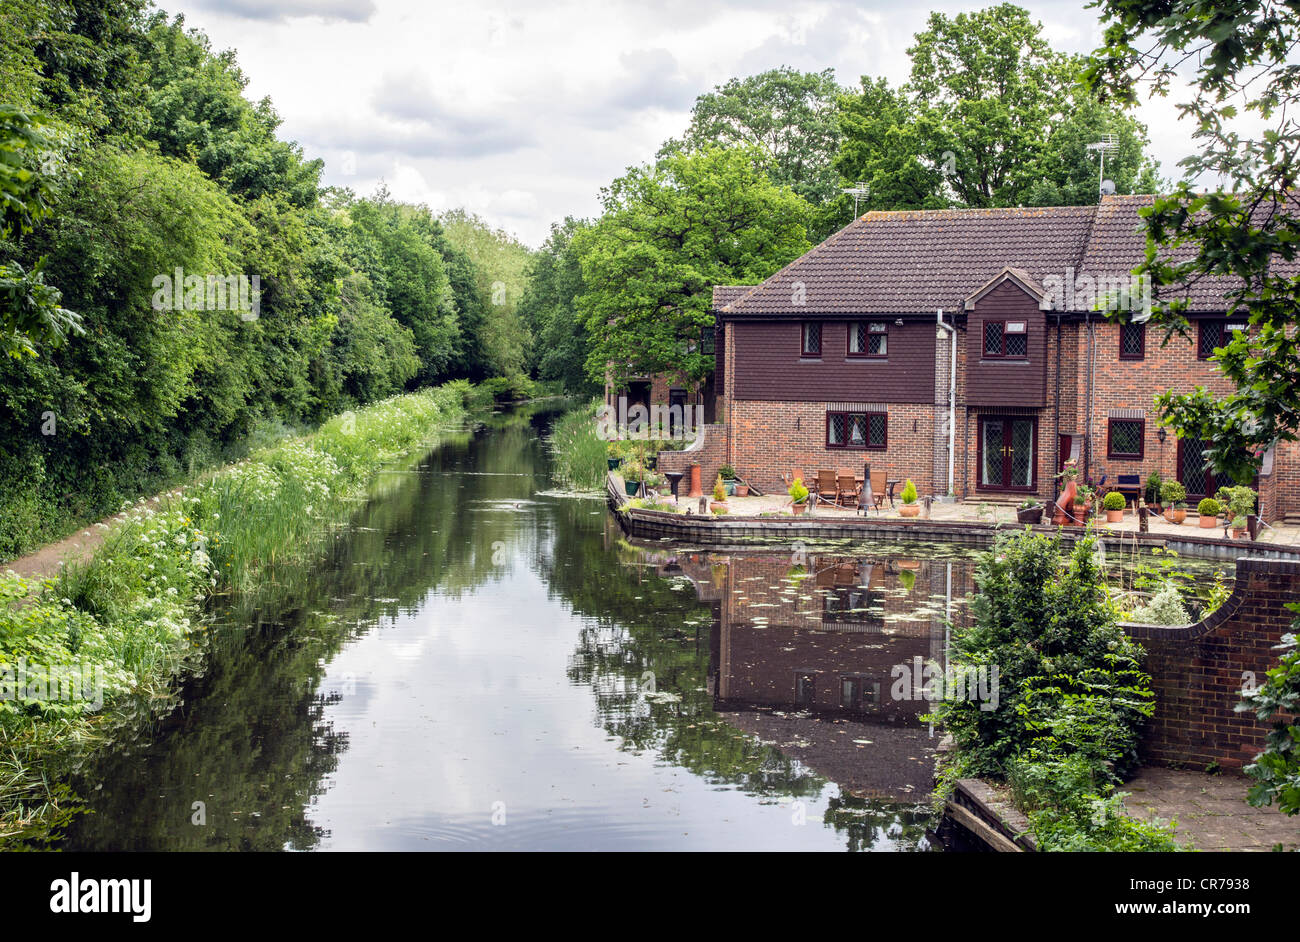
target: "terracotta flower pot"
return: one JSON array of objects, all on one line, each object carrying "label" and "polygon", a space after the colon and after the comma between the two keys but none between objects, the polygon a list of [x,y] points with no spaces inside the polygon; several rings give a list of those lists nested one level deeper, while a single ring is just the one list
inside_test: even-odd
[{"label": "terracotta flower pot", "polygon": [[1218,517],[1207,515],[1200,515],[1198,522],[1198,527],[1205,529],[1214,529],[1218,527],[1219,523]]},{"label": "terracotta flower pot", "polygon": [[1180,525],[1184,522],[1186,515],[1185,509],[1171,507],[1166,509],[1163,515],[1166,521],[1174,525]]},{"label": "terracotta flower pot", "polygon": [[742,497],[747,497],[749,493],[749,486],[746,484],[737,484],[735,490],[735,496]]},{"label": "terracotta flower pot", "polygon": [[802,515],[806,510],[808,505],[806,503],[796,503],[792,504],[792,511],[794,515]]},{"label": "terracotta flower pot", "polygon": [[1106,509],[1106,523],[1118,523],[1122,522],[1124,510],[1116,510]]},{"label": "terracotta flower pot", "polygon": [[712,500],[710,506],[711,511],[716,509],[725,512],[730,510],[726,501],[722,501]]},{"label": "terracotta flower pot", "polygon": [[1243,527],[1235,527],[1231,529],[1232,538],[1236,540],[1243,539],[1246,533],[1246,529]]},{"label": "terracotta flower pot", "polygon": [[904,517],[917,517],[920,512],[920,506],[917,504],[904,504],[899,507],[900,515]]}]

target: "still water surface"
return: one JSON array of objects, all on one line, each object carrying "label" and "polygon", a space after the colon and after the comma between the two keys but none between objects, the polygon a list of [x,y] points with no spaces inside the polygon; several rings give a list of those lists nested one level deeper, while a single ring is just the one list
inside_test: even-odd
[{"label": "still water surface", "polygon": [[948,618],[958,617],[971,590],[972,559],[949,549],[902,544],[750,549],[724,554],[671,544],[631,545],[598,500],[553,495],[543,436],[554,414],[521,409],[449,438],[411,471],[388,475],[317,566],[280,574],[256,603],[232,601],[218,611],[208,668],[186,686],[183,706],[134,744],[94,760],[74,785],[89,807],[59,844],[74,850],[447,850],[451,849],[654,850],[928,850],[935,737],[921,719],[926,703],[889,697],[893,665],[943,657]]}]

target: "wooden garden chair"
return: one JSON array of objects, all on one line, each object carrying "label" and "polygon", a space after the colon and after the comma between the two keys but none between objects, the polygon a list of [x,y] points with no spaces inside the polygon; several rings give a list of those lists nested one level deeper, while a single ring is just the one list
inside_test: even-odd
[{"label": "wooden garden chair", "polygon": [[857,483],[852,469],[840,469],[837,474],[837,503],[841,500],[845,500],[847,505],[856,507],[859,497],[861,486]]},{"label": "wooden garden chair", "polygon": [[827,469],[822,469],[817,472],[817,496],[818,500],[835,505],[838,505],[839,495],[838,485],[835,472]]}]

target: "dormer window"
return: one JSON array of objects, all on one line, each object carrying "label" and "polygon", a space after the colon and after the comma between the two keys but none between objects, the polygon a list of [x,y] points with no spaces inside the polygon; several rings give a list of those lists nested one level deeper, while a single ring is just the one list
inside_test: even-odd
[{"label": "dormer window", "polygon": [[983,353],[986,358],[1022,359],[1027,357],[1028,349],[1027,321],[1006,321],[985,321],[984,326],[984,340]]}]

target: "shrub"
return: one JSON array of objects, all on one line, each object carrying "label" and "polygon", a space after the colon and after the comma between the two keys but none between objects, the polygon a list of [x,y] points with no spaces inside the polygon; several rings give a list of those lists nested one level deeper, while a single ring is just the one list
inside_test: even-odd
[{"label": "shrub", "polygon": [[[1267,671],[1265,682],[1236,707],[1239,712],[1253,711],[1261,722],[1274,722],[1264,750],[1244,771],[1256,781],[1248,793],[1249,804],[1259,807],[1271,805],[1275,800],[1282,812],[1289,815],[1300,814],[1300,723],[1293,718],[1300,712],[1300,651],[1295,630],[1300,630],[1300,618],[1293,622],[1293,632],[1282,635],[1282,653],[1278,665]],[[1290,715],[1293,719],[1287,720],[1276,717],[1279,712]]]},{"label": "shrub", "polygon": [[719,476],[725,480],[734,480],[736,476],[735,468],[728,464],[723,464],[719,470]]},{"label": "shrub", "polygon": [[912,481],[908,478],[901,493],[901,499],[904,504],[911,504],[916,502],[918,498],[917,489]]},{"label": "shrub", "polygon": [[1184,604],[1178,587],[1171,581],[1166,581],[1159,591],[1154,594],[1150,600],[1132,611],[1129,616],[1129,620],[1145,624],[1168,625],[1188,625],[1192,620]]},{"label": "shrub", "polygon": [[942,700],[934,711],[975,774],[1003,775],[1008,761],[1021,756],[1062,757],[1080,753],[1096,765],[1098,776],[1123,775],[1137,765],[1137,742],[1141,724],[1154,710],[1150,679],[1140,668],[1141,649],[1117,626],[1095,556],[1095,536],[1080,540],[1069,557],[1062,559],[1059,539],[1025,530],[1001,538],[978,562],[972,624],[955,632],[952,661],[964,667],[998,668],[999,708],[985,711],[973,700]]},{"label": "shrub", "polygon": [[1161,484],[1160,491],[1160,495],[1163,503],[1176,507],[1184,501],[1186,497],[1186,489],[1179,481],[1166,481]]},{"label": "shrub", "polygon": [[1198,504],[1197,510],[1199,515],[1206,516],[1217,517],[1221,511],[1221,507],[1219,501],[1212,497],[1205,497]]},{"label": "shrub", "polygon": [[1158,471],[1153,471],[1147,480],[1144,490],[1144,499],[1147,504],[1154,504],[1158,503],[1161,497],[1161,488],[1164,480]]},{"label": "shrub", "polygon": [[795,478],[790,485],[788,489],[788,493],[794,503],[801,504],[807,501],[810,492],[803,483],[801,478]]},{"label": "shrub", "polygon": [[726,496],[725,486],[721,474],[719,474],[716,479],[713,489],[713,500],[719,502],[725,502]]},{"label": "shrub", "polygon": [[1226,506],[1234,527],[1245,527],[1245,516],[1254,512],[1257,495],[1252,488],[1245,486],[1230,486],[1220,488],[1216,496],[1217,501]]},{"label": "shrub", "polygon": [[1103,509],[1110,511],[1124,510],[1126,503],[1124,495],[1116,491],[1112,491],[1107,494],[1103,500]]}]

